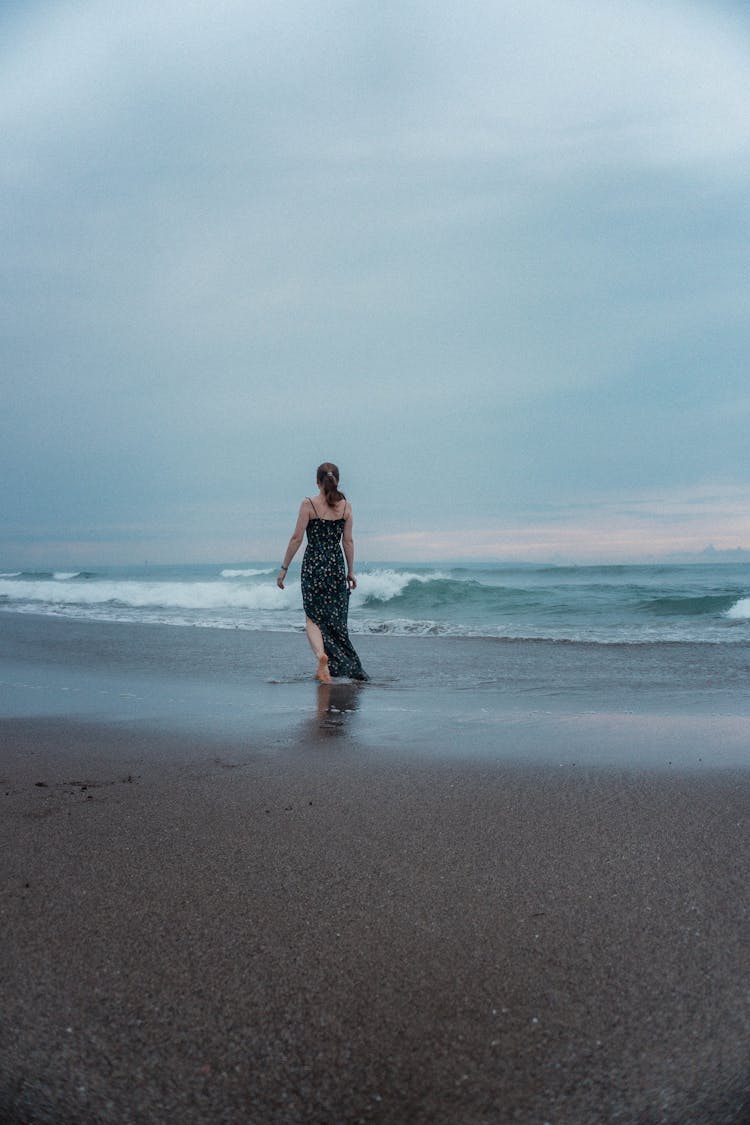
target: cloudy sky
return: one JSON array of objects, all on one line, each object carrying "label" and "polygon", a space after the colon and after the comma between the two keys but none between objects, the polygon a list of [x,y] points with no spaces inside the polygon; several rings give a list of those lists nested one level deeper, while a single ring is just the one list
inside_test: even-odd
[{"label": "cloudy sky", "polygon": [[294,0],[6,1],[0,8],[0,209],[0,348],[2,399],[0,565],[279,559],[319,460],[335,459],[355,508],[359,554],[364,560],[466,558],[609,560],[750,545],[750,17],[743,2],[648,0]]}]

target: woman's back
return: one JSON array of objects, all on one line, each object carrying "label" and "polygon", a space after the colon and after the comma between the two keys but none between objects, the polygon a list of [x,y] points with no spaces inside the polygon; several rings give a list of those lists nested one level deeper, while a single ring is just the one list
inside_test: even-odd
[{"label": "woman's back", "polygon": [[319,498],[316,504],[310,497],[306,499],[311,508],[310,515],[310,519],[319,519],[325,521],[335,521],[345,519],[347,514],[349,505],[347,499],[343,498],[331,507]]}]

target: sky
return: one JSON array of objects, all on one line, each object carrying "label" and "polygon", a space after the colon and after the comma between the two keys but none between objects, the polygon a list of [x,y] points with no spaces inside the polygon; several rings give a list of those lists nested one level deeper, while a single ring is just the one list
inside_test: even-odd
[{"label": "sky", "polygon": [[317,463],[333,459],[353,507],[360,560],[622,561],[750,546],[750,15],[744,3],[622,0],[339,0],[207,0],[6,2],[0,6],[0,218],[0,389],[2,397],[0,567],[281,559],[302,497],[314,492]]}]

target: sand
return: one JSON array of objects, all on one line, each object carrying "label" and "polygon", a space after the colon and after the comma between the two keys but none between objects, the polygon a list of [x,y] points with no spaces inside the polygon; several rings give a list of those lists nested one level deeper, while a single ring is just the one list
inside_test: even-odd
[{"label": "sand", "polygon": [[133,724],[14,718],[0,721],[0,852],[2,859],[2,1018],[0,1028],[0,1120],[33,1123],[536,1122],[742,1123],[750,1120],[750,954],[748,920],[750,770],[620,768],[428,755],[352,753],[335,716],[325,716],[287,747],[257,737],[217,740]]}]

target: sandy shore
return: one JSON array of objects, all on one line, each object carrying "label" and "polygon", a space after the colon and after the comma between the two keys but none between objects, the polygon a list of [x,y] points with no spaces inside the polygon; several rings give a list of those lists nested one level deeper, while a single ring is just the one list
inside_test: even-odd
[{"label": "sandy shore", "polygon": [[750,1030],[748,916],[750,771],[678,772],[387,755],[347,753],[333,728],[284,748],[258,739],[220,743],[122,723],[100,726],[69,721],[6,719],[0,723],[3,1002],[0,1036],[0,1119],[11,1122],[258,1122],[541,1122],[741,1123],[750,1120]]}]

